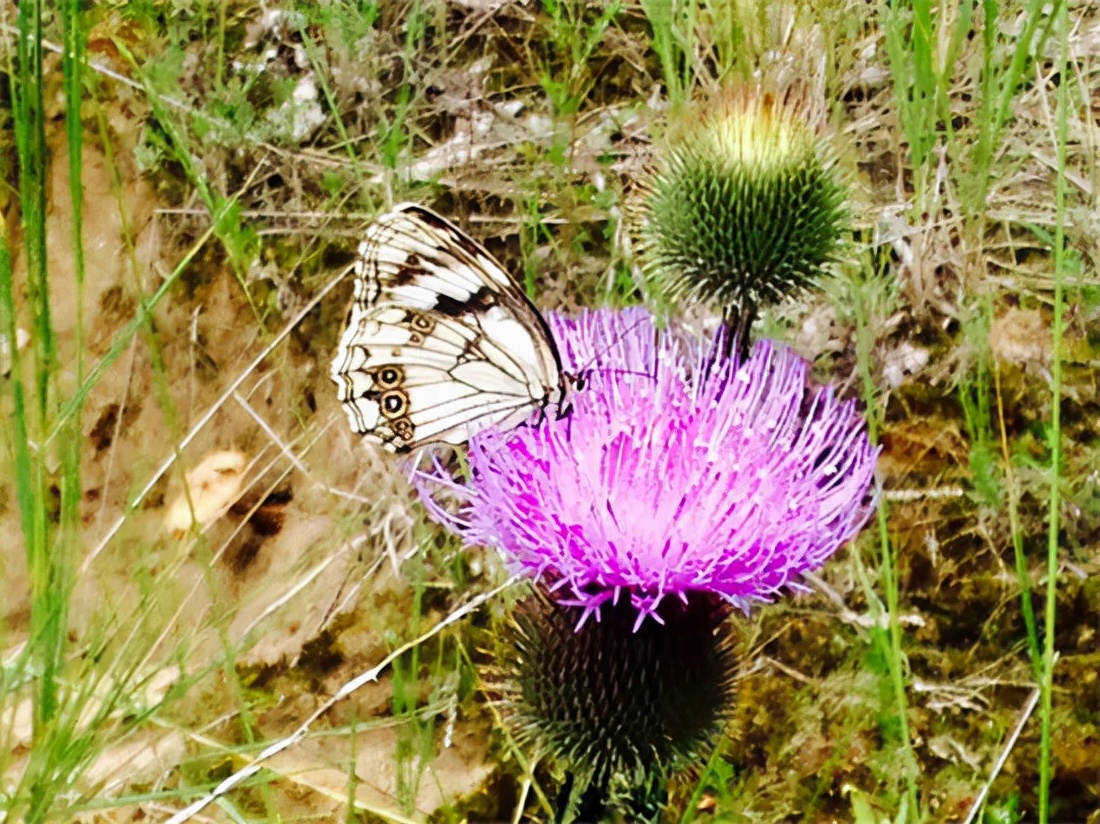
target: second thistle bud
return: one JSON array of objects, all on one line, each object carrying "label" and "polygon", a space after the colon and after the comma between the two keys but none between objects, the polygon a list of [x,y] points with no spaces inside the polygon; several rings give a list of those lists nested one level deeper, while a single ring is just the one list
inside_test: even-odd
[{"label": "second thistle bud", "polygon": [[521,604],[506,640],[513,646],[502,651],[502,667],[507,685],[503,696],[506,716],[520,740],[552,756],[578,778],[590,805],[581,820],[591,820],[602,809],[614,806],[631,810],[630,820],[637,820],[641,809],[658,802],[669,776],[701,762],[721,732],[732,706],[735,659],[726,603],[704,596],[666,600],[660,607],[660,620],[648,620],[638,626],[638,615],[628,600],[601,605],[598,618],[576,628],[584,609],[563,607],[539,592]]},{"label": "second thistle bud", "polygon": [[824,265],[833,259],[846,222],[845,193],[827,147],[804,115],[802,105],[757,90],[739,87],[688,113],[670,128],[669,146],[647,185],[643,246],[647,279],[659,298],[668,303],[702,302],[729,319],[754,313],[756,308],[775,302],[811,284]]}]

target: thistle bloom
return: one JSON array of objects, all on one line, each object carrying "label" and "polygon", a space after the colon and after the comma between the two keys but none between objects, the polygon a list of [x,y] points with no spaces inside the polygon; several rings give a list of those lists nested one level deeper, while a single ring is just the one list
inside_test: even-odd
[{"label": "thistle bloom", "polygon": [[[784,587],[798,588],[798,575],[819,566],[862,527],[872,510],[870,490],[877,455],[854,404],[835,400],[831,389],[808,385],[806,363],[793,353],[764,342],[741,364],[721,356],[723,340],[695,340],[683,332],[658,331],[644,310],[598,310],[573,319],[552,315],[549,319],[566,368],[580,373],[592,367],[587,387],[571,395],[572,411],[506,432],[485,431],[472,438],[467,449],[472,479],[460,483],[436,461],[415,474],[415,481],[432,515],[470,544],[497,547],[512,564],[547,584],[563,604],[583,607],[585,619],[607,601],[628,593],[642,623],[668,595],[685,600],[690,592],[713,593],[744,609],[753,600],[769,600]],[[448,488],[461,501],[457,511],[445,507],[437,498]]]}]

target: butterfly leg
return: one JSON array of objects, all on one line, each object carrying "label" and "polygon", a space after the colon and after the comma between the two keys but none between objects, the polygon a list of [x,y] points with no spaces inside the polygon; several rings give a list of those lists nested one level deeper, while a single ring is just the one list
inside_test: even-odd
[{"label": "butterfly leg", "polygon": [[[571,417],[574,409],[572,402],[570,402],[559,406],[555,419],[558,420],[562,420]],[[543,412],[543,418],[545,418],[545,409]]]}]

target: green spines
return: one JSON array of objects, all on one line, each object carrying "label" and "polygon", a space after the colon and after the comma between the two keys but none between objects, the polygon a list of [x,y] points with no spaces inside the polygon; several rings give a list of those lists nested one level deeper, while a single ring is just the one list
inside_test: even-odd
[{"label": "green spines", "polygon": [[777,301],[810,285],[834,256],[846,222],[845,192],[827,149],[794,103],[777,103],[771,95],[735,89],[678,130],[670,141],[664,161],[648,182],[643,218],[646,279],[666,303],[697,301],[711,306],[727,318]]},{"label": "green spines", "polygon": [[507,717],[521,740],[536,743],[603,799],[645,797],[662,790],[670,774],[700,761],[722,728],[732,705],[735,663],[725,609],[704,601],[670,602],[660,612],[664,625],[648,618],[635,632],[637,613],[629,604],[604,604],[598,621],[593,617],[577,632],[581,609],[560,607],[537,595],[523,604],[516,615],[511,639],[516,647],[505,667],[510,685],[506,699]]}]

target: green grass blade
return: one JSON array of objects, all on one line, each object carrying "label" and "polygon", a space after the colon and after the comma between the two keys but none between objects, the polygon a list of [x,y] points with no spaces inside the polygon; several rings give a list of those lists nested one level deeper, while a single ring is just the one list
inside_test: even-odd
[{"label": "green grass blade", "polygon": [[1066,259],[1065,244],[1067,179],[1064,171],[1067,165],[1068,125],[1070,103],[1067,70],[1069,66],[1069,22],[1066,7],[1061,4],[1056,11],[1060,42],[1057,70],[1060,78],[1056,96],[1056,127],[1055,224],[1053,258],[1054,280],[1053,325],[1053,359],[1051,373],[1051,420],[1049,442],[1051,456],[1047,543],[1043,662],[1040,683],[1040,705],[1039,822],[1045,824],[1050,820],[1050,787],[1052,775],[1052,699],[1055,658],[1056,601],[1058,588],[1060,491],[1061,485],[1062,451],[1061,409],[1063,372],[1062,363]]},{"label": "green grass blade", "polygon": [[[22,476],[20,497],[34,496],[29,513],[23,514],[25,548],[32,589],[29,652],[38,681],[34,705],[34,735],[36,740],[49,734],[60,703],[58,677],[62,662],[67,594],[62,592],[51,548],[50,519],[45,503],[48,499],[45,454],[33,448],[48,425],[51,373],[56,354],[51,317],[46,248],[46,153],[42,50],[42,4],[33,2],[20,5],[18,15],[19,38],[16,51],[17,70],[11,75],[15,133],[20,176],[19,195],[23,230],[29,304],[32,317],[32,353],[33,375],[29,389],[23,392],[33,400],[25,416],[21,434],[30,450],[17,471]],[[14,315],[14,295],[9,304]]]},{"label": "green grass blade", "polygon": [[[999,13],[1003,7],[994,0],[983,0],[982,61],[979,84],[979,98],[975,121],[978,126],[978,134],[970,154],[973,170],[963,181],[965,188],[964,204],[974,213],[979,213],[984,207],[991,180],[991,171],[997,152],[1002,129],[1012,116],[1012,107],[1035,56],[1042,53],[1050,32],[1050,26],[1064,7],[1062,0],[1055,0],[1047,9],[1043,0],[1029,0],[1017,15],[1023,26],[1018,35],[1008,44],[998,38],[999,27],[1006,25]],[[1005,49],[1012,54],[1006,67],[1002,62]]]},{"label": "green grass blade", "polygon": [[19,197],[24,236],[30,303],[33,316],[33,343],[35,354],[35,415],[40,426],[47,413],[49,376],[56,354],[49,305],[49,287],[47,279],[45,217],[47,208],[45,179],[48,161],[45,134],[42,39],[42,5],[40,1],[20,4],[18,10],[18,38],[16,50],[16,70],[10,74],[16,144],[20,174]]},{"label": "green grass blade", "polygon": [[[872,646],[885,662],[888,672],[888,689],[897,726],[895,731],[904,771],[905,793],[903,808],[908,812],[898,817],[899,822],[920,820],[918,785],[920,771],[913,745],[908,719],[909,708],[906,677],[907,669],[900,622],[900,593],[895,550],[891,540],[888,503],[880,499],[876,513],[876,519],[879,553],[879,570],[885,602],[886,632],[872,632]],[[875,331],[872,327],[873,314],[864,297],[868,282],[852,284],[857,332],[856,343],[857,361],[862,397],[867,409],[868,432],[873,443],[878,443],[881,425],[880,410],[872,369],[872,352],[875,341]],[[863,588],[868,600],[881,612],[884,607],[868,580],[864,580]]]}]

